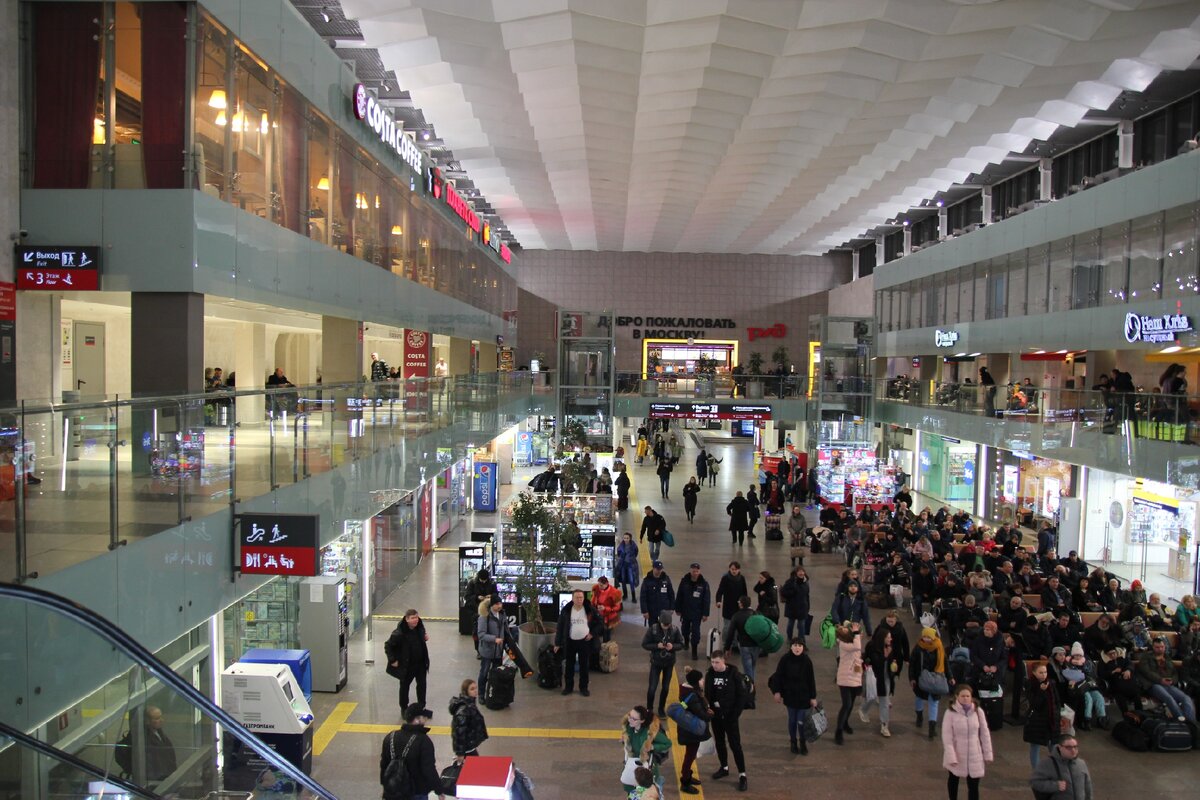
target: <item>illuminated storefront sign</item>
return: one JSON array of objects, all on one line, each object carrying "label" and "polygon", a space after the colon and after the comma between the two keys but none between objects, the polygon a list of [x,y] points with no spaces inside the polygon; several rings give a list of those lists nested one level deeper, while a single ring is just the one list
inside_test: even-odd
[{"label": "illuminated storefront sign", "polygon": [[395,118],[381,107],[363,84],[356,84],[353,91],[353,105],[355,117],[363,122],[390,148],[418,175],[422,172],[422,156],[414,137],[403,130],[402,125],[396,122]]},{"label": "illuminated storefront sign", "polygon": [[452,183],[445,180],[439,168],[431,167],[427,171],[427,189],[434,199],[444,201],[475,233],[482,233],[483,225],[479,217],[463,197],[457,192]]},{"label": "illuminated storefront sign", "polygon": [[935,347],[952,347],[957,343],[960,337],[959,332],[952,330],[947,330],[935,329]]},{"label": "illuminated storefront sign", "polygon": [[1126,341],[1130,343],[1142,342],[1151,343],[1170,343],[1176,341],[1179,334],[1193,331],[1188,315],[1168,314],[1157,316],[1129,313],[1125,315],[1124,332]]},{"label": "illuminated storefront sign", "polygon": [[650,403],[649,416],[656,419],[735,420],[771,420],[771,405],[727,405],[712,403],[684,403]]}]

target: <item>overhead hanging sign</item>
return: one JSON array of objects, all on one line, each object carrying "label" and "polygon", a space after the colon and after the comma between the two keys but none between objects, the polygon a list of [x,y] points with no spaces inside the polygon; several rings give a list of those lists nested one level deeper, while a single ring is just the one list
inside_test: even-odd
[{"label": "overhead hanging sign", "polygon": [[422,156],[414,137],[403,130],[402,124],[398,123],[392,115],[383,109],[362,83],[354,85],[353,94],[353,105],[355,117],[364,123],[418,175],[422,173]]},{"label": "overhead hanging sign", "polygon": [[240,546],[240,571],[245,574],[312,576],[319,574],[317,554],[319,549],[318,534],[319,514],[246,513],[238,516],[238,542]]},{"label": "overhead hanging sign", "polygon": [[475,232],[482,234],[483,225],[481,220],[470,205],[456,190],[452,182],[448,181],[443,177],[439,168],[431,166],[427,171],[427,189],[434,199],[444,202]]},{"label": "overhead hanging sign", "polygon": [[99,289],[98,272],[99,246],[33,246],[17,245],[14,249],[14,264],[17,279],[15,288],[22,290],[86,291]]},{"label": "overhead hanging sign", "polygon": [[772,412],[771,405],[742,405],[707,403],[681,403],[651,403],[649,417],[657,419],[736,420],[770,420]]},{"label": "overhead hanging sign", "polygon": [[950,330],[935,329],[935,347],[953,347],[959,340],[960,336],[958,331]]},{"label": "overhead hanging sign", "polygon": [[1167,314],[1156,316],[1127,313],[1125,317],[1124,332],[1126,341],[1130,343],[1144,342],[1158,344],[1175,342],[1179,334],[1193,331],[1189,316],[1180,314]]}]

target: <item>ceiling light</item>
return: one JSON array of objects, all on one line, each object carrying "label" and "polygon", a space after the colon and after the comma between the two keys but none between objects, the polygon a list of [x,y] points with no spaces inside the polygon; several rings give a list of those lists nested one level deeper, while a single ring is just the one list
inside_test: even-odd
[{"label": "ceiling light", "polygon": [[944,200],[941,199],[937,200],[936,205],[938,208],[942,208],[944,205]]},{"label": "ceiling light", "polygon": [[223,127],[227,124],[227,120],[226,115],[224,109],[218,112],[214,123],[218,126]]},{"label": "ceiling light", "polygon": [[1178,345],[1174,345],[1162,349],[1160,352],[1164,354],[1174,353],[1179,351],[1183,348]]},{"label": "ceiling light", "polygon": [[970,353],[970,357],[979,357],[981,354],[981,352]]},{"label": "ceiling light", "polygon": [[329,13],[327,8],[323,8],[320,13],[322,18],[325,23],[331,23],[331,17]]},{"label": "ceiling light", "polygon": [[209,99],[208,104],[211,108],[218,109],[225,109],[227,106],[227,99],[225,90],[219,88],[213,90]]},{"label": "ceiling light", "polygon": [[1068,351],[1066,349],[1062,349],[1057,351],[1057,354],[1066,354]]},{"label": "ceiling light", "polygon": [[431,137],[431,133],[427,130],[423,130],[421,136],[422,134],[422,139],[428,141]]},{"label": "ceiling light", "polygon": [[384,80],[381,84],[381,88],[386,92],[386,91],[390,91],[390,86],[388,82]]}]

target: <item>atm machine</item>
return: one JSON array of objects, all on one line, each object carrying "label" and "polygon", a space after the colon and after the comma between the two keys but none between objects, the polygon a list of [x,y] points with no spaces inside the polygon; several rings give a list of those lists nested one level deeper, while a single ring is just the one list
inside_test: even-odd
[{"label": "atm machine", "polygon": [[[313,738],[313,714],[295,677],[288,665],[247,663],[237,662],[226,668],[222,674],[222,701],[224,708],[250,732],[306,774],[311,774]],[[246,750],[240,741],[226,734],[224,748],[226,754],[225,771],[225,788],[246,791],[264,790],[286,780],[274,775],[274,768],[257,754]]]}]

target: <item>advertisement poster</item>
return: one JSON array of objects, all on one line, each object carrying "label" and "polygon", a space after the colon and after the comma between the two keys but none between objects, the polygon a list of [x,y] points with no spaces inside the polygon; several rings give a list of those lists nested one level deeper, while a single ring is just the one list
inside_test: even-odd
[{"label": "advertisement poster", "polygon": [[431,346],[431,336],[425,332],[408,328],[405,332],[403,364],[403,375],[404,379],[413,378],[427,378],[430,374]]},{"label": "advertisement poster", "polygon": [[1017,498],[1018,491],[1019,469],[1016,465],[1005,465],[1003,468],[1003,501],[1006,503],[1015,503]]},{"label": "advertisement poster", "polygon": [[497,464],[493,462],[476,462],[474,467],[473,488],[473,504],[476,511],[492,512],[496,511],[497,471]]},{"label": "advertisement poster", "polygon": [[433,483],[424,483],[419,490],[419,529],[421,534],[422,552],[427,555],[432,551],[434,544],[434,524],[433,517],[434,509],[433,498],[435,491]]}]

